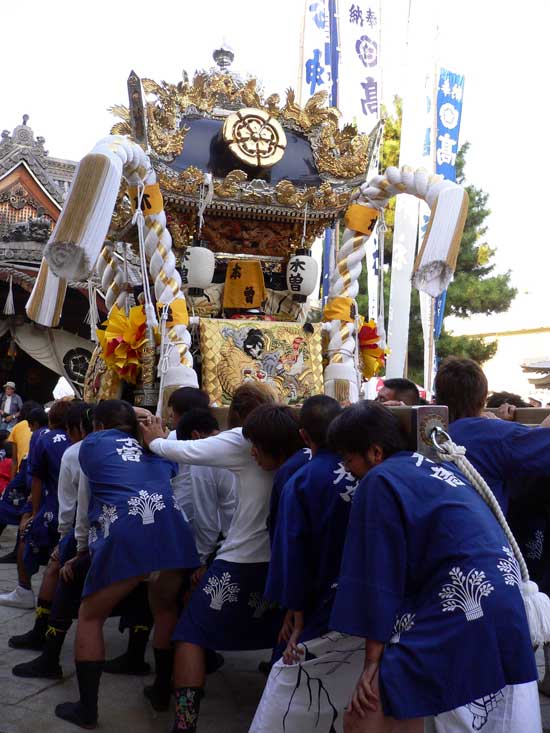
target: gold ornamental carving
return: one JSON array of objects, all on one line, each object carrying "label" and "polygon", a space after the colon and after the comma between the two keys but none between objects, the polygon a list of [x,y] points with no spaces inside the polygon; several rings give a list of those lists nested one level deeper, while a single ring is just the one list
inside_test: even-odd
[{"label": "gold ornamental carving", "polygon": [[253,167],[267,168],[271,167],[281,160],[287,145],[287,140],[283,129],[279,122],[265,110],[253,108],[245,108],[228,116],[223,127],[223,138],[233,155],[242,162]]}]

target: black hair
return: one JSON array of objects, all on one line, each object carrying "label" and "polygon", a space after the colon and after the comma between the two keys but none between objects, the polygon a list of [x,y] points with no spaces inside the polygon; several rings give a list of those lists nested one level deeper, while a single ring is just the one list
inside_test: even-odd
[{"label": "black hair", "polygon": [[269,385],[260,383],[255,381],[247,381],[236,389],[233,395],[228,414],[228,425],[229,429],[233,429],[242,425],[250,413],[260,405],[273,404],[277,401],[275,391]]},{"label": "black hair", "polygon": [[[67,430],[74,430],[83,431],[83,422],[86,412],[90,409],[91,405],[85,402],[77,401],[70,404],[70,407],[67,413],[66,420]],[[91,426],[87,433],[91,432]]]},{"label": "black hair", "polygon": [[90,434],[94,429],[94,424],[95,406],[87,403],[86,408],[81,414],[81,432],[85,435]]},{"label": "black hair", "polygon": [[449,422],[466,417],[478,417],[485,405],[488,392],[488,384],[487,379],[479,364],[470,359],[465,358],[447,357],[438,368],[434,383],[437,404],[446,405],[449,411]]},{"label": "black hair", "polygon": [[323,395],[316,395],[305,400],[300,413],[299,419],[300,427],[305,430],[312,441],[318,448],[322,448],[326,447],[328,430],[329,426],[336,416],[340,413],[342,409],[338,401],[330,397]]},{"label": "black hair", "polygon": [[304,446],[299,431],[299,423],[295,412],[291,407],[275,404],[264,404],[255,408],[244,421],[242,435],[269,456],[282,463]]},{"label": "black hair", "polygon": [[415,383],[410,380],[403,378],[392,378],[384,380],[383,386],[394,391],[396,399],[411,405],[416,405],[420,404],[420,396],[419,391]]},{"label": "black hair", "polygon": [[28,416],[33,409],[42,409],[42,406],[38,402],[31,400],[27,400],[29,401],[24,402],[19,412],[19,416],[18,421],[28,420]]},{"label": "black hair", "polygon": [[66,426],[67,415],[73,403],[73,400],[69,400],[59,399],[61,400],[56,400],[50,408],[48,414],[48,423],[50,428],[65,430]]},{"label": "black hair", "polygon": [[13,450],[13,445],[11,442],[7,442],[2,446],[2,450],[3,450],[5,454],[5,458],[11,459],[12,458]]},{"label": "black hair", "polygon": [[380,403],[363,401],[355,404],[343,410],[333,421],[329,427],[328,436],[328,442],[331,449],[337,453],[354,453],[364,456],[372,445],[378,445],[383,449],[384,459],[407,448],[407,442],[398,418],[387,408]]},{"label": "black hair", "polygon": [[215,431],[219,430],[219,423],[210,410],[206,409],[195,408],[186,412],[179,421],[177,426],[176,433],[178,440],[188,440],[192,439],[192,432],[196,431],[210,435]]},{"label": "black hair", "polygon": [[531,405],[523,400],[519,395],[505,391],[497,392],[491,394],[487,400],[486,405],[489,408],[497,408],[506,403],[513,405],[516,407],[523,408],[531,407]]},{"label": "black hair", "polygon": [[9,437],[11,433],[7,430],[0,430],[0,446],[4,447],[3,446],[5,442]]},{"label": "black hair", "polygon": [[181,417],[188,411],[196,408],[205,409],[209,407],[210,399],[209,395],[204,391],[197,388],[188,386],[176,389],[170,396],[168,400],[168,407],[171,407],[173,411],[177,416]]},{"label": "black hair", "polygon": [[132,406],[127,402],[123,400],[110,399],[100,402],[96,407],[94,413],[94,422],[95,426],[102,425],[104,429],[117,429],[130,435],[136,439],[138,436],[138,425],[137,418]]},{"label": "black hair", "polygon": [[44,427],[48,425],[48,415],[42,407],[32,408],[27,418],[29,425],[34,424],[38,425],[38,427]]}]

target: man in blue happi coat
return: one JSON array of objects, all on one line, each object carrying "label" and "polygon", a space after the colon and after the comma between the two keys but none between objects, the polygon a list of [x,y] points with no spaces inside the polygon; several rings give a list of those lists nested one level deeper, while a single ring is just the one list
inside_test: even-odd
[{"label": "man in blue happi coat", "polygon": [[339,403],[329,396],[313,396],[304,402],[300,415],[300,430],[302,438],[311,451],[312,459],[295,472],[287,481],[282,490],[272,548],[272,555],[266,587],[266,598],[289,610],[279,639],[289,644],[285,653],[290,660],[295,655],[297,643],[313,639],[328,631],[328,623],[337,582],[352,498],[357,483],[354,477],[345,470],[340,456],[327,449],[327,434],[329,425],[341,410]]}]

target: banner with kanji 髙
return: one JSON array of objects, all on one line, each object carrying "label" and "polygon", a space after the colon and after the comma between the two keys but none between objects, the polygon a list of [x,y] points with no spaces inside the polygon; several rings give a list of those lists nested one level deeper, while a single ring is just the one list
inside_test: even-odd
[{"label": "banner with kanji \u9ad9", "polygon": [[355,123],[360,132],[370,132],[380,119],[380,0],[360,0],[356,3],[349,0],[340,0],[338,9],[339,21],[339,68],[338,105],[345,123]]},{"label": "banner with kanji \u9ad9", "polygon": [[331,25],[330,0],[305,0],[305,10],[303,36],[302,66],[300,73],[301,87],[299,91],[301,104],[305,103],[312,95],[320,91],[326,91],[332,100],[332,82]]},{"label": "banner with kanji \u9ad9", "polygon": [[[456,157],[458,150],[464,88],[464,76],[441,68],[439,74],[437,94],[436,148],[435,159],[436,173],[442,175],[449,180],[456,181]],[[435,340],[439,338],[443,325],[447,292],[446,290],[435,300],[434,327]]]},{"label": "banner with kanji \u9ad9", "polygon": [[457,74],[445,69],[441,68],[439,74],[437,97],[437,123],[436,146],[436,173],[443,175],[446,179],[456,181],[456,173],[455,166],[458,149],[464,87],[464,76]]}]

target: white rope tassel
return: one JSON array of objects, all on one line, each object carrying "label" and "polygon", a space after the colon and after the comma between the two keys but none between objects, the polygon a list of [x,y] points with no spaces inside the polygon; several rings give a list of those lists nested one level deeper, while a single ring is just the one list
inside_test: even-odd
[{"label": "white rope tassel", "polygon": [[3,311],[4,315],[14,315],[15,311],[13,293],[13,275],[10,275],[9,282],[9,289],[8,294],[5,305]]},{"label": "white rope tassel", "polygon": [[149,283],[146,252],[145,247],[145,221],[141,207],[144,191],[144,186],[141,182],[137,187],[138,197],[136,210],[133,217],[132,222],[137,225],[139,244],[139,249],[142,278],[144,305],[147,327],[151,330],[159,326],[154,305],[151,298],[149,287]]},{"label": "white rope tassel", "polygon": [[442,455],[448,460],[454,462],[467,479],[489,506],[502,528],[518,563],[521,574],[522,582],[520,588],[524,602],[533,646],[539,645],[550,641],[550,599],[547,595],[540,592],[537,585],[530,580],[528,569],[520,549],[506,520],[498,502],[492,491],[484,479],[468,460],[465,456],[466,452],[465,448],[447,440],[442,446]]},{"label": "white rope tassel", "polygon": [[97,329],[99,319],[99,315],[97,305],[97,293],[96,288],[92,281],[88,279],[88,286],[89,308],[88,314],[85,321],[90,325],[90,340],[98,344]]}]

